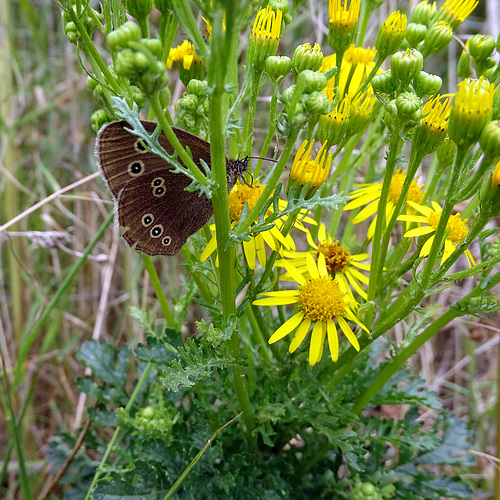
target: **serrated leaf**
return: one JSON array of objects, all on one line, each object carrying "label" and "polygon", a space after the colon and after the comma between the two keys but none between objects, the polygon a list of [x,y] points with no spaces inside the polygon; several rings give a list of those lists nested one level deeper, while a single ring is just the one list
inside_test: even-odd
[{"label": "serrated leaf", "polygon": [[177,357],[177,350],[169,343],[164,340],[166,336],[162,336],[162,338],[158,338],[154,336],[147,336],[147,345],[139,344],[137,348],[133,350],[134,355],[140,360],[146,362],[151,362],[160,365],[166,366],[174,359]]}]

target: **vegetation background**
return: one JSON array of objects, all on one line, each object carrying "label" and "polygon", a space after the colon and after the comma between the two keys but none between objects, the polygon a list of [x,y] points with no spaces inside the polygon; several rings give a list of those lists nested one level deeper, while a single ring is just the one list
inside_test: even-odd
[{"label": "vegetation background", "polygon": [[[50,438],[66,430],[73,432],[86,420],[86,398],[75,386],[74,379],[85,372],[75,355],[82,342],[91,339],[106,339],[117,346],[125,344],[133,346],[144,340],[143,333],[126,313],[131,305],[161,313],[141,259],[121,242],[114,227],[110,226],[75,278],[69,292],[60,303],[29,352],[25,348],[32,327],[112,208],[112,203],[96,170],[93,154],[95,134],[90,127],[90,116],[96,108],[77,54],[64,33],[60,7],[51,0],[0,0],[0,125],[1,129],[0,198],[0,226],[18,217],[17,222],[0,232],[0,311],[1,389],[3,405],[15,376],[23,380],[12,404],[18,412],[26,400],[24,424],[20,436],[34,490],[41,490],[48,476],[47,447]],[[438,395],[445,407],[467,422],[474,432],[476,464],[470,475],[482,488],[476,499],[492,498],[495,467],[500,466],[498,455],[500,420],[498,402],[500,315],[496,312],[485,319],[470,317],[458,318],[423,347],[411,362]],[[310,0],[303,3],[299,18],[281,41],[281,48],[322,39],[326,32],[327,2]],[[459,29],[461,41],[476,33],[487,33],[497,37],[499,32],[500,5],[497,0],[482,1]],[[12,439],[8,431],[4,413],[0,408],[0,465],[7,473],[0,487],[0,498],[19,498],[17,461],[4,453]],[[440,74],[451,92],[456,91],[455,67],[462,47],[454,41],[447,51],[434,56],[435,68],[425,68]],[[183,281],[182,257],[156,259],[155,264],[162,280],[175,287]],[[374,41],[379,24],[395,9],[410,10],[414,2],[386,1],[378,12],[379,22],[368,28],[367,40]],[[467,294],[472,284],[468,280],[440,293],[439,304],[444,305]],[[186,90],[179,79],[170,77],[173,102]],[[404,407],[378,407],[381,414],[398,418],[404,414]],[[256,119],[256,143],[266,134],[265,117]],[[396,327],[390,334],[399,343],[402,332]],[[194,324],[183,331],[186,336],[195,331]],[[103,43],[96,32],[95,45]],[[192,318],[198,316],[192,303]]]}]

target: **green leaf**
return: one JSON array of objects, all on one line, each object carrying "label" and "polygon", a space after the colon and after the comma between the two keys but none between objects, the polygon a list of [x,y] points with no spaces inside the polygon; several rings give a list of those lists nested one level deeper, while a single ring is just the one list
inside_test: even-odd
[{"label": "green leaf", "polygon": [[182,341],[181,333],[174,330],[169,330],[168,334],[164,335],[160,338],[151,335],[147,336],[147,345],[139,344],[137,348],[133,350],[135,356],[142,361],[155,363],[161,366],[168,366],[171,361],[177,357],[177,349],[170,343],[166,341],[167,337],[174,340],[176,336]]}]

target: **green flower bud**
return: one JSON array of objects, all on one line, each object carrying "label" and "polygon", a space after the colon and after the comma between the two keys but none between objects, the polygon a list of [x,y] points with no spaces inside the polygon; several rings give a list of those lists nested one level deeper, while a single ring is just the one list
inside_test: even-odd
[{"label": "green flower bud", "polygon": [[400,81],[403,85],[407,85],[412,81],[415,76],[419,74],[423,67],[423,56],[417,49],[407,49],[403,51],[396,52],[391,58],[391,69],[393,77]]},{"label": "green flower bud", "polygon": [[386,57],[395,53],[400,47],[405,37],[405,33],[407,24],[407,20],[406,16],[398,11],[392,13],[380,27],[375,45],[381,59],[385,59]]},{"label": "green flower bud", "polygon": [[134,55],[134,63],[135,67],[138,71],[143,72],[147,71],[148,68],[150,64],[150,60],[146,55],[141,52],[135,52]]},{"label": "green flower bud", "polygon": [[321,91],[326,87],[327,83],[327,79],[324,74],[318,71],[304,70],[298,76],[297,80],[297,84],[301,85],[305,93],[310,93],[316,91]]},{"label": "green flower bud", "polygon": [[317,139],[322,143],[327,142],[329,146],[339,144],[345,136],[350,121],[349,117],[350,111],[350,98],[346,97],[336,108],[327,114],[322,114],[319,119],[318,127],[316,135]]},{"label": "green flower bud", "polygon": [[437,75],[430,74],[422,70],[413,80],[413,86],[416,93],[419,97],[430,96],[437,94],[440,89],[442,85],[442,79]]},{"label": "green flower bud", "polygon": [[471,77],[471,72],[470,61],[468,56],[465,50],[464,50],[460,56],[459,59],[457,67],[457,75],[464,79],[467,78]]},{"label": "green flower bud", "polygon": [[436,9],[435,2],[429,4],[427,0],[424,0],[415,6],[412,12],[411,17],[411,22],[421,24],[428,26],[431,19]]},{"label": "green flower bud", "polygon": [[276,9],[282,10],[283,14],[287,14],[289,10],[289,1],[287,0],[269,0],[269,6],[274,10],[278,10]]},{"label": "green flower bud", "polygon": [[488,35],[483,35],[475,34],[469,41],[468,46],[471,57],[478,60],[484,60],[492,56],[493,52],[495,48],[495,40],[492,36]]},{"label": "green flower bud", "polygon": [[288,104],[290,103],[295,91],[296,87],[296,85],[291,85],[291,86],[284,90],[281,95],[280,99],[283,104]]},{"label": "green flower bud", "polygon": [[145,101],[145,96],[141,89],[135,85],[131,85],[130,88],[133,100],[137,105],[140,110],[143,106]]},{"label": "green flower bud", "polygon": [[449,23],[442,21],[434,24],[429,30],[425,38],[425,51],[426,55],[440,51],[447,47],[453,38],[453,31]]},{"label": "green flower bud", "polygon": [[481,134],[479,141],[481,147],[486,155],[490,156],[491,158],[495,158],[500,157],[500,120],[496,120],[488,123],[484,128]]},{"label": "green flower bud", "polygon": [[64,30],[67,37],[70,42],[75,44],[78,42],[79,36],[78,31],[76,26],[72,21],[68,22],[64,25]]},{"label": "green flower bud", "polygon": [[162,42],[159,39],[155,38],[140,38],[140,43],[145,47],[155,56],[160,56],[162,52],[163,46]]},{"label": "green flower bud", "polygon": [[371,83],[373,89],[376,94],[384,94],[389,95],[396,91],[399,86],[399,82],[392,76],[392,72],[393,71],[389,70],[374,76]]},{"label": "green flower bud", "polygon": [[427,26],[423,24],[413,23],[407,25],[405,36],[406,39],[410,48],[416,48],[420,42],[424,40],[427,33]]},{"label": "green flower bud", "polygon": [[421,116],[415,116],[414,113],[420,109],[422,103],[420,98],[415,94],[408,92],[402,92],[396,99],[396,105],[399,113],[408,117],[412,115],[412,120],[419,120]]},{"label": "green flower bud", "polygon": [[98,132],[100,128],[104,125],[113,121],[113,117],[104,109],[98,109],[92,114],[91,119],[91,128],[96,132]]},{"label": "green flower bud", "polygon": [[191,79],[187,86],[187,90],[189,94],[194,94],[192,95],[200,96],[206,94],[208,86],[208,82],[203,80]]},{"label": "green flower bud", "polygon": [[119,50],[127,47],[129,41],[139,41],[141,37],[141,31],[138,25],[131,21],[128,21],[115,30],[110,32],[106,37],[107,42],[111,50]]},{"label": "green flower bud", "polygon": [[328,97],[323,92],[316,91],[309,94],[307,99],[306,108],[309,113],[314,114],[323,114],[327,112],[329,108],[330,103]]},{"label": "green flower bud", "polygon": [[149,16],[153,8],[153,0],[125,0],[125,7],[128,13],[133,17],[138,20],[142,20]]},{"label": "green flower bud", "polygon": [[177,103],[180,108],[186,111],[195,111],[198,106],[199,102],[199,100],[197,96],[190,94],[186,95],[185,95],[178,100]]},{"label": "green flower bud", "polygon": [[292,63],[295,74],[298,74],[305,70],[318,71],[322,65],[323,59],[323,55],[319,46],[316,42],[313,48],[308,42],[297,47],[294,52],[292,59]]},{"label": "green flower bud", "polygon": [[124,49],[117,53],[114,63],[114,67],[117,75],[120,76],[128,77],[134,73],[135,65],[135,53],[130,49]]},{"label": "green flower bud", "polygon": [[266,59],[265,64],[265,71],[273,81],[281,80],[290,73],[292,67],[292,63],[291,59],[285,56],[271,56]]},{"label": "green flower bud", "polygon": [[89,89],[89,90],[93,91],[95,89],[99,82],[95,79],[95,77],[89,75],[86,80],[87,86]]}]

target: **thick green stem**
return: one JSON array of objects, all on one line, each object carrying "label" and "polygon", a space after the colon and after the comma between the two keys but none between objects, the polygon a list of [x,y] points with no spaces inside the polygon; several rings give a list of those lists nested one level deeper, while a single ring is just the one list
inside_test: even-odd
[{"label": "thick green stem", "polygon": [[371,261],[370,278],[367,294],[368,300],[373,300],[375,296],[376,291],[383,269],[383,252],[382,250],[383,238],[386,228],[386,210],[392,178],[394,173],[398,157],[401,151],[404,142],[399,133],[397,126],[392,132],[387,159],[384,179],[380,198],[377,209],[377,218],[373,240],[372,263]]},{"label": "thick green stem", "polygon": [[251,74],[251,92],[249,106],[247,112],[243,129],[243,139],[245,142],[244,154],[247,156],[251,156],[253,140],[251,129],[254,125],[257,100],[263,76],[263,72],[259,70],[254,69]]},{"label": "thick green stem", "polygon": [[[235,246],[229,242],[230,222],[229,215],[224,130],[223,101],[225,78],[225,54],[224,33],[222,29],[222,11],[215,11],[212,39],[212,49],[209,76],[209,85],[213,90],[209,97],[210,114],[211,156],[211,163],[212,173],[215,183],[212,199],[216,229],[217,244],[219,260],[219,283],[223,320],[228,321],[229,317],[236,314],[235,293],[236,289],[235,270]],[[240,404],[247,429],[249,445],[253,448],[254,442],[252,432],[255,427],[255,418],[251,404],[245,376],[242,365],[236,364],[234,370],[234,387]],[[240,354],[240,342],[238,331],[234,331],[229,343],[234,358],[238,358]]]}]

